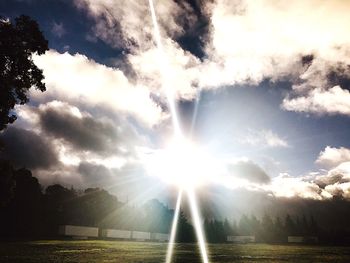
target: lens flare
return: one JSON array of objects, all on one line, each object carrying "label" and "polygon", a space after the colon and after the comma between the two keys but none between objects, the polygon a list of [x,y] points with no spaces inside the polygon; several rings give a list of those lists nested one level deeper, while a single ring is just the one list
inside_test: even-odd
[{"label": "lens flare", "polygon": [[[165,163],[161,162],[158,162],[152,167],[156,169],[160,168],[160,174],[170,174],[169,178],[177,184],[180,188],[173,220],[172,224],[171,235],[167,250],[166,263],[170,263],[172,258],[174,243],[180,208],[182,193],[182,188],[186,188],[187,193],[196,233],[197,238],[199,245],[203,263],[209,263],[205,242],[204,234],[201,225],[200,215],[193,188],[196,182],[200,181],[198,175],[206,174],[208,170],[203,164],[207,163],[199,151],[197,152],[193,146],[185,141],[182,133],[176,109],[174,89],[171,88],[170,74],[171,74],[170,68],[162,45],[160,32],[155,12],[153,0],[149,0],[150,11],[154,28],[154,35],[158,51],[158,60],[162,81],[162,88],[166,95],[171,115],[174,131],[175,144],[167,153],[168,156],[164,159]],[[199,170],[200,167],[205,169]],[[201,156],[199,160],[197,156]],[[162,167],[166,167],[164,171]]]},{"label": "lens flare", "polygon": [[203,263],[209,263],[208,256],[204,234],[202,227],[202,223],[200,219],[200,216],[198,206],[195,195],[194,191],[192,189],[188,189],[187,192],[188,197],[192,216],[195,229],[198,242],[199,243],[200,251]]},{"label": "lens flare", "polygon": [[181,188],[196,188],[204,185],[216,180],[216,178],[212,176],[219,170],[219,164],[206,152],[204,148],[197,147],[194,143],[183,138],[175,138],[169,142],[169,144],[164,149],[160,149],[144,157],[145,168],[149,175],[158,177],[167,184],[175,185]]},{"label": "lens flare", "polygon": [[173,252],[174,243],[177,229],[178,221],[180,210],[181,201],[182,197],[182,191],[180,188],[178,195],[175,209],[174,214],[174,216],[171,229],[170,238],[168,245],[168,247],[166,257],[166,263],[171,263],[172,256]]},{"label": "lens flare", "polygon": [[175,96],[174,91],[171,87],[171,83],[170,78],[171,72],[163,46],[161,40],[160,30],[158,25],[154,7],[153,0],[149,0],[149,3],[151,14],[154,30],[154,35],[157,47],[158,55],[157,60],[159,64],[159,68],[162,80],[162,88],[165,92],[170,111],[173,125],[174,129],[175,136],[182,136],[180,125],[176,109],[175,102]]}]

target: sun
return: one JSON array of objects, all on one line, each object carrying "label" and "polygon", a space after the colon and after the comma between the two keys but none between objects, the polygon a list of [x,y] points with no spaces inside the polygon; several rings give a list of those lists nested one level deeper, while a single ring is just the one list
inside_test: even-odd
[{"label": "sun", "polygon": [[176,137],[170,141],[164,149],[157,150],[147,158],[146,167],[147,171],[150,175],[159,177],[160,179],[169,184],[175,185],[182,189],[194,188],[208,183],[212,180],[215,173],[215,162],[205,150],[204,148],[199,146],[185,138],[181,137]]}]

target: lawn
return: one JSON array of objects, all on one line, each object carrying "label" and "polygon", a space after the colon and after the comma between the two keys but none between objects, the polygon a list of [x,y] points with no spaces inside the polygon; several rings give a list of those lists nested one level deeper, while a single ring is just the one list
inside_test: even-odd
[{"label": "lawn", "polygon": [[[43,262],[47,263],[52,262],[78,262],[83,263],[87,262],[91,263],[104,262],[139,263],[155,263],[164,262],[167,244],[163,243],[153,243],[110,241],[33,241],[31,242],[4,242],[0,243],[0,262],[15,262],[36,263]],[[346,263],[350,262],[350,247],[303,246],[289,245],[245,244],[240,245],[224,244],[210,244],[208,249],[210,254],[210,262],[289,262],[342,262]],[[174,258],[173,262],[194,263],[200,261],[196,244],[177,244],[175,247]]]}]

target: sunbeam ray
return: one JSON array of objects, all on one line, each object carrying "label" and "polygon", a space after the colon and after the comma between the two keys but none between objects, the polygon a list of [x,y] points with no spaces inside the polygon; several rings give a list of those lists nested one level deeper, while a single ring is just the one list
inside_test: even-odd
[{"label": "sunbeam ray", "polygon": [[191,124],[190,133],[189,133],[190,138],[192,137],[196,122],[197,121],[198,109],[201,96],[201,91],[199,88],[196,95],[195,105],[193,114]]},{"label": "sunbeam ray", "polygon": [[[169,107],[173,125],[174,131],[174,135],[175,139],[181,139],[180,141],[184,139],[180,126],[178,115],[176,110],[174,90],[171,88],[170,81],[170,72],[169,65],[166,59],[166,57],[161,40],[160,32],[155,12],[153,0],[149,0],[149,3],[153,26],[154,26],[154,35],[156,43],[158,50],[158,57],[159,69],[161,74],[162,82],[162,88],[165,92]],[[188,199],[189,199],[190,207],[195,227],[195,229],[203,263],[209,263],[203,230],[202,231],[200,216],[193,189],[187,189]],[[182,192],[181,188],[180,188],[171,230],[171,236],[169,241],[167,253],[166,258],[166,263],[170,263],[172,258],[173,249],[180,207]],[[197,112],[198,102],[197,102],[193,118],[196,119]],[[194,127],[194,119],[192,125]],[[193,128],[191,126],[191,134]],[[178,176],[182,176],[179,173]]]},{"label": "sunbeam ray", "polygon": [[187,193],[189,201],[190,207],[191,212],[194,225],[196,234],[200,249],[200,251],[203,263],[209,263],[206,245],[205,241],[204,234],[202,227],[202,223],[201,223],[199,211],[198,206],[195,195],[193,189],[187,189]]},{"label": "sunbeam ray", "polygon": [[170,240],[169,240],[167,252],[166,257],[166,263],[171,263],[171,262],[175,240],[177,228],[181,202],[182,196],[182,191],[180,188],[178,195],[172,223],[171,231],[170,236]]},{"label": "sunbeam ray", "polygon": [[162,82],[162,88],[165,92],[169,107],[171,114],[172,121],[174,129],[175,136],[181,136],[181,130],[179,121],[176,109],[174,92],[171,88],[170,84],[169,77],[170,72],[169,67],[161,40],[160,30],[158,25],[154,7],[153,0],[149,0],[149,4],[154,28],[154,35],[158,51],[158,57],[159,69],[161,74]]}]

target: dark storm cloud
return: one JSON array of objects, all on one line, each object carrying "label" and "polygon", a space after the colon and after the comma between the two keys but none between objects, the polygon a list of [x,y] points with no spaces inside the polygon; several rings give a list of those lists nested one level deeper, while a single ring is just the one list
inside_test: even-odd
[{"label": "dark storm cloud", "polygon": [[228,168],[231,175],[238,178],[247,180],[248,181],[254,183],[263,184],[268,183],[270,182],[270,178],[262,168],[261,168],[256,164],[251,161],[238,161],[238,162],[231,164],[230,164]]},{"label": "dark storm cloud", "polygon": [[26,167],[31,169],[42,168],[47,168],[54,165],[58,163],[57,155],[55,150],[46,138],[39,135],[31,131],[26,130],[13,127],[10,127],[0,134],[0,141],[2,141],[4,145],[4,149],[0,153],[1,158],[7,159],[12,161],[16,166],[21,167]]},{"label": "dark storm cloud", "polygon": [[[84,187],[100,187],[105,189],[122,199],[137,203],[142,203],[147,200],[157,197],[163,191],[165,186],[159,179],[145,175],[144,167],[139,162],[130,162],[120,168],[110,168],[103,165],[91,162],[81,162],[78,166],[76,170],[79,174]],[[164,198],[164,194],[160,196]]]},{"label": "dark storm cloud", "polygon": [[[123,144],[128,142],[133,136],[133,131],[127,131],[122,127],[117,127],[110,121],[105,119],[101,121],[90,116],[84,116],[80,117],[75,115],[63,108],[48,107],[46,109],[39,111],[40,117],[40,123],[43,130],[54,137],[63,139],[72,145],[76,150],[89,151],[104,155],[107,155],[113,153],[122,153],[118,147],[123,139]],[[127,154],[127,149],[123,149],[123,153]]]},{"label": "dark storm cloud", "polygon": [[320,176],[314,181],[319,187],[324,189],[325,187],[329,185],[340,184],[350,182],[350,179],[345,176],[341,173],[333,173],[335,174],[331,174],[324,176]]},{"label": "dark storm cloud", "polygon": [[78,167],[78,172],[82,175],[83,181],[89,184],[94,183],[95,183],[103,185],[104,184],[111,179],[112,173],[112,171],[103,165],[86,162],[81,162]]},{"label": "dark storm cloud", "polygon": [[327,75],[327,82],[328,80],[330,86],[334,86],[338,85],[345,89],[350,90],[350,78],[349,65],[342,65],[341,63],[337,63],[339,64],[334,66],[333,67]]},{"label": "dark storm cloud", "polygon": [[315,58],[313,54],[309,54],[311,55],[305,55],[301,57],[301,61],[303,66],[310,66],[312,63],[314,59]]},{"label": "dark storm cloud", "polygon": [[[178,0],[176,1],[183,10],[191,11],[191,15],[194,19],[193,18],[190,24],[189,21],[180,22],[183,26],[184,31],[183,35],[178,38],[177,41],[183,49],[189,51],[197,57],[202,59],[205,55],[204,46],[205,46],[205,42],[209,37],[209,31],[210,19],[205,12],[205,6],[210,1],[196,0]],[[188,12],[185,12],[176,19],[180,20],[184,20],[184,17],[189,16]],[[190,9],[185,7],[187,6],[191,7]]]}]

